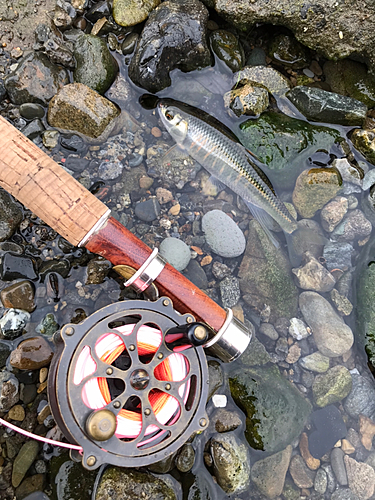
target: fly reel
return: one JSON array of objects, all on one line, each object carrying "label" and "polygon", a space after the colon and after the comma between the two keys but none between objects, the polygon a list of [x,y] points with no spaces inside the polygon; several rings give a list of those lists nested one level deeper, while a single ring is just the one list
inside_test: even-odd
[{"label": "fly reel", "polygon": [[[95,469],[104,463],[125,467],[145,466],[165,458],[181,447],[193,433],[204,430],[209,422],[205,412],[208,390],[208,369],[203,347],[180,345],[174,348],[166,340],[166,333],[170,330],[169,339],[182,337],[176,332],[184,324],[186,328],[195,321],[190,314],[181,315],[174,310],[170,299],[163,297],[155,302],[139,300],[124,301],[107,306],[94,313],[78,325],[73,324],[65,325],[60,333],[49,377],[48,395],[52,413],[56,422],[68,440],[82,447],[82,452],[75,452],[87,469]],[[197,342],[205,340],[202,327],[197,327]]]}]

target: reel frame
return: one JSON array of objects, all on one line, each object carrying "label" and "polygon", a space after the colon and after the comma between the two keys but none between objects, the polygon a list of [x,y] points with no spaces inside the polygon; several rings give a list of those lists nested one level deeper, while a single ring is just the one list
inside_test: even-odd
[{"label": "reel frame", "polygon": [[[189,364],[188,375],[181,381],[158,381],[153,374],[154,368],[174,352],[165,343],[165,334],[168,329],[194,322],[194,317],[190,314],[182,315],[175,311],[171,300],[164,296],[156,301],[130,300],[111,304],[95,312],[79,324],[66,324],[56,337],[57,349],[51,365],[48,387],[48,395],[53,417],[68,441],[78,444],[83,448],[83,452],[71,452],[72,458],[81,461],[85,468],[94,470],[104,463],[125,467],[137,467],[146,466],[161,460],[175,452],[195,433],[204,430],[209,423],[205,409],[208,393],[208,366],[203,347],[192,347],[182,352]],[[116,417],[123,407],[125,402],[132,396],[136,396],[141,401],[142,423],[141,433],[135,438],[125,441],[113,435],[107,440],[95,440],[86,427],[95,411],[110,411]],[[125,385],[125,390],[101,410],[93,410],[86,406],[82,399],[81,393],[83,385],[92,377],[122,379]],[[93,346],[104,333],[114,333],[122,338],[131,361],[131,368],[122,370],[99,359]],[[153,389],[157,389],[176,398],[180,406],[180,415],[175,423],[163,425],[158,421],[148,400],[148,394]],[[162,342],[149,363],[145,364],[139,359],[137,347],[137,333],[141,325],[157,325],[162,333]],[[86,344],[90,347],[91,355],[96,364],[96,371],[85,378],[76,386],[73,381],[73,373],[79,355]],[[159,442],[146,448],[139,447],[148,425],[154,425],[167,435]],[[136,391],[129,381],[131,373],[138,369],[148,370],[149,382],[146,389]],[[136,319],[133,332],[128,336],[121,336],[114,328],[110,329],[109,324],[127,317]],[[177,390],[190,379],[189,397],[185,404]]]}]

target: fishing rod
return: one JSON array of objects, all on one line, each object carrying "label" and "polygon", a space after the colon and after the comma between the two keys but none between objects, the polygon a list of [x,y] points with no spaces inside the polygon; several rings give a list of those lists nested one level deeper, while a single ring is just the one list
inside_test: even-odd
[{"label": "fishing rod", "polygon": [[79,324],[65,324],[55,337],[56,351],[51,364],[48,382],[48,394],[52,415],[73,449],[71,453],[88,469],[94,469],[105,463],[130,467],[148,465],[173,453],[194,433],[202,430],[209,424],[205,410],[208,387],[208,369],[204,349],[224,362],[230,362],[238,358],[249,344],[251,335],[246,326],[235,317],[230,309],[224,310],[159,255],[157,248],[151,249],[110,215],[109,208],[85,188],[52,159],[0,115],[0,186],[8,192],[74,246],[82,247],[109,260],[126,280],[125,286],[132,286],[139,294],[155,286],[160,298],[154,301],[130,300],[109,305],[95,312]]}]

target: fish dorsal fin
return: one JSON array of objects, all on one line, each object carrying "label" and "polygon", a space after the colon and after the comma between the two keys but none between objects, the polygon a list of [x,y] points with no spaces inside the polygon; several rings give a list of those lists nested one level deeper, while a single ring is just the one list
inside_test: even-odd
[{"label": "fish dorsal fin", "polygon": [[247,158],[247,161],[256,172],[262,180],[269,188],[276,197],[276,194],[272,184],[269,178],[257,163],[257,162],[261,163],[259,159],[251,152],[246,148],[243,145],[239,144],[243,150]]}]

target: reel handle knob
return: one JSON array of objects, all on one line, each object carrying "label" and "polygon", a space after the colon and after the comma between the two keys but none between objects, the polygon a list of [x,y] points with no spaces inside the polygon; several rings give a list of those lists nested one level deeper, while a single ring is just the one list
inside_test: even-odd
[{"label": "reel handle knob", "polygon": [[187,348],[192,346],[197,347],[206,344],[209,338],[209,330],[207,326],[202,323],[196,322],[185,324],[171,328],[166,332],[165,337],[165,342],[171,346],[175,351],[180,350],[184,350],[180,348]]}]

